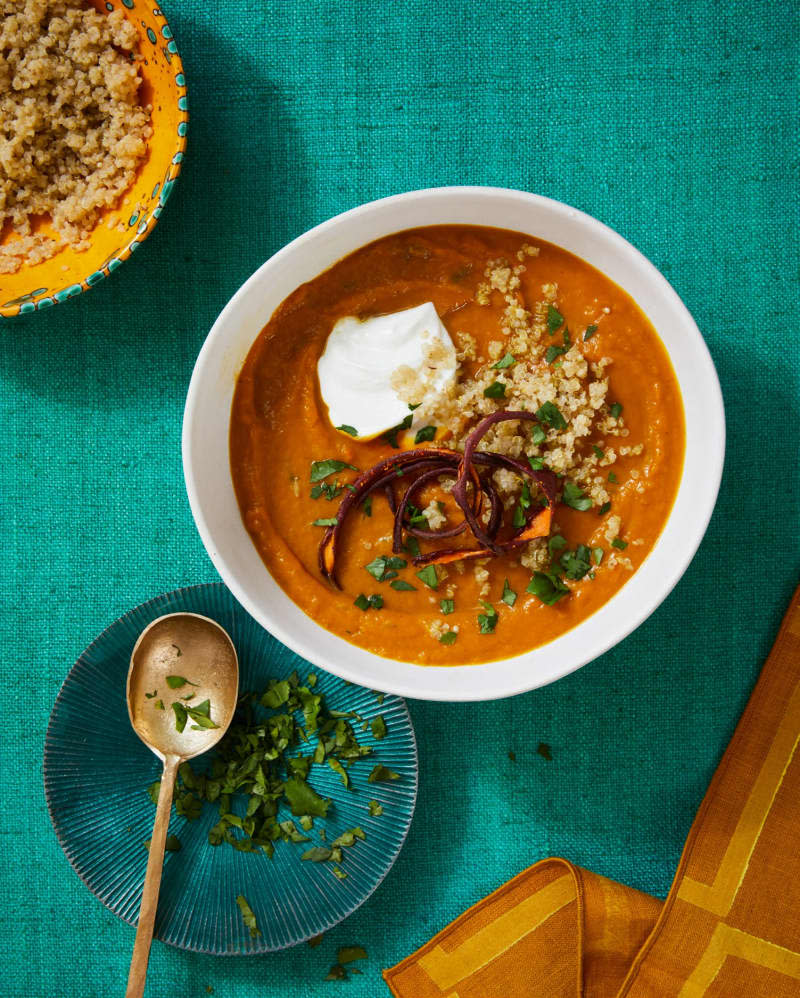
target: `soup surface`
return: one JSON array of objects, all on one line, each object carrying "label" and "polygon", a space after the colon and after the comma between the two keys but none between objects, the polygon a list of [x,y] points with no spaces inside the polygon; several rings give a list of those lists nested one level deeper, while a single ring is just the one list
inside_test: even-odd
[{"label": "soup surface", "polygon": [[[267,568],[295,603],[324,628],[379,655],[422,664],[459,665],[510,657],[552,640],[594,613],[628,581],[656,542],[674,502],[684,459],[684,418],[678,384],[660,338],[634,301],[599,271],[560,248],[519,233],[483,227],[441,226],[399,232],[358,250],[291,294],[274,313],[250,350],[236,385],[230,427],[231,472],[243,520]],[[479,449],[555,472],[558,492],[549,534],[494,554],[422,567],[413,560],[445,547],[476,548],[469,530],[444,542],[436,534],[464,518],[453,497],[454,472],[429,482],[415,496],[400,550],[393,551],[394,516],[384,489],[375,492],[346,517],[335,556],[339,590],[320,573],[318,549],[353,481],[379,461],[413,447],[446,448],[460,455],[467,435],[486,416],[502,410],[526,410],[539,418],[499,422],[480,440]],[[456,348],[458,364],[454,385],[430,396],[401,370],[393,383],[408,403],[413,425],[365,441],[333,427],[320,391],[316,367],[335,322],[345,317],[367,318],[408,309],[432,301]],[[505,468],[489,469],[508,537],[545,503],[535,483]],[[396,504],[408,483],[391,486]]]}]

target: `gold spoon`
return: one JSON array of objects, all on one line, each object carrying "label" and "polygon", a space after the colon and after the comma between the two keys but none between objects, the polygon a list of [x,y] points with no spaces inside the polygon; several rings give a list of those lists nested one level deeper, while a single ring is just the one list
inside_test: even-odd
[{"label": "gold spoon", "polygon": [[[223,628],[211,619],[192,613],[175,613],[158,618],[143,631],[132,651],[127,681],[127,703],[130,720],[138,736],[164,763],[135,940],[125,998],[142,998],[144,990],[162,872],[165,845],[177,772],[181,763],[210,749],[221,739],[233,718],[238,696],[238,657],[230,638]],[[176,730],[184,710],[198,708],[197,717],[186,716],[183,731]],[[178,684],[179,677],[187,681]]]}]

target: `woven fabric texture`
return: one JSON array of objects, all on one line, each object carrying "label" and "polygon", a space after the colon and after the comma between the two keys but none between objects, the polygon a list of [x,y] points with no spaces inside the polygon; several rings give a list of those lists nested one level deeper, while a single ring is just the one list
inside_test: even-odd
[{"label": "woven fabric texture", "polygon": [[[580,207],[618,230],[664,271],[695,317],[718,365],[727,404],[729,448],[720,500],[704,544],[675,592],[641,628],[604,657],[547,689],[506,701],[471,705],[410,704],[420,746],[421,792],[409,839],[395,867],[370,901],[317,946],[250,960],[201,958],[154,944],[147,998],[213,995],[224,998],[382,995],[380,969],[396,963],[473,903],[543,856],[556,855],[658,897],[665,897],[694,814],[771,644],[798,575],[800,375],[796,113],[800,19],[795,8],[775,2],[533,2],[509,0],[495,7],[469,2],[330,0],[179,0],[165,9],[186,66],[191,121],[184,171],[153,235],[107,282],[50,312],[3,324],[0,348],[0,448],[3,726],[0,903],[6,998],[90,998],[122,993],[134,934],[93,899],[71,870],[52,833],[41,788],[41,757],[47,718],[62,679],[81,650],[120,613],[161,591],[216,578],[192,524],[180,467],[181,415],[193,361],[215,316],[246,277],[285,242],[327,217],[364,201],[413,188],[455,183],[496,184],[542,193]],[[354,942],[369,950],[363,974],[344,983],[323,981],[338,946]],[[539,741],[551,745],[551,762],[536,752]]]}]

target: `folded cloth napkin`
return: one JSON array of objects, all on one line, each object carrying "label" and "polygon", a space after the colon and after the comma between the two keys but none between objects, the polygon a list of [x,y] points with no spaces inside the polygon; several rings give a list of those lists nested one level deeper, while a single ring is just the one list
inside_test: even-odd
[{"label": "folded cloth napkin", "polygon": [[697,998],[800,998],[800,752],[796,752],[800,738],[800,592],[798,588],[758,682],[690,830],[670,893],[664,902],[554,858],[535,864],[459,917],[424,946],[383,975],[396,998]]}]

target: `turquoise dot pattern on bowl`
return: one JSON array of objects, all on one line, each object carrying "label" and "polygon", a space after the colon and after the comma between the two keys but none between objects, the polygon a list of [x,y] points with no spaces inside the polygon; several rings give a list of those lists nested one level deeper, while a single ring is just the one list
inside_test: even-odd
[{"label": "turquoise dot pattern on bowl", "polygon": [[[215,619],[228,631],[239,654],[241,690],[262,689],[269,678],[285,678],[296,670],[302,679],[313,670],[330,709],[357,712],[368,724],[365,731],[354,721],[359,741],[373,748],[373,754],[349,768],[353,791],[345,790],[338,776],[326,766],[312,766],[310,783],[333,802],[324,826],[329,840],[355,825],[363,828],[366,838],[345,851],[341,867],[348,877],[338,880],[329,863],[302,861],[301,854],[310,844],[276,843],[274,858],[208,845],[207,834],[218,819],[217,808],[205,802],[201,816],[191,823],[173,813],[168,830],[181,841],[181,850],[166,855],[156,926],[156,937],[175,947],[219,955],[256,954],[292,946],[331,928],[360,906],[380,884],[394,862],[406,837],[416,802],[418,770],[415,736],[404,700],[388,694],[384,697],[315,669],[277,641],[245,613],[221,583],[178,590],[141,605],[115,622],[82,654],[64,682],[52,712],[45,742],[44,778],[47,803],[58,839],[73,868],[102,903],[131,925],[137,920],[147,859],[143,843],[150,838],[155,811],[146,788],[160,776],[161,764],[131,730],[124,693],[130,654],[138,636],[150,622],[163,614],[190,611]],[[242,893],[256,914],[261,935],[252,938],[243,923],[235,898]],[[375,764],[383,764],[401,775],[397,781],[368,784],[368,776]],[[381,741],[374,738],[368,723],[378,714],[384,716],[388,734]],[[383,806],[383,815],[371,817],[368,804],[374,798]],[[279,821],[291,818],[289,811],[278,813]],[[317,740],[312,734],[308,749],[312,751]]]}]

